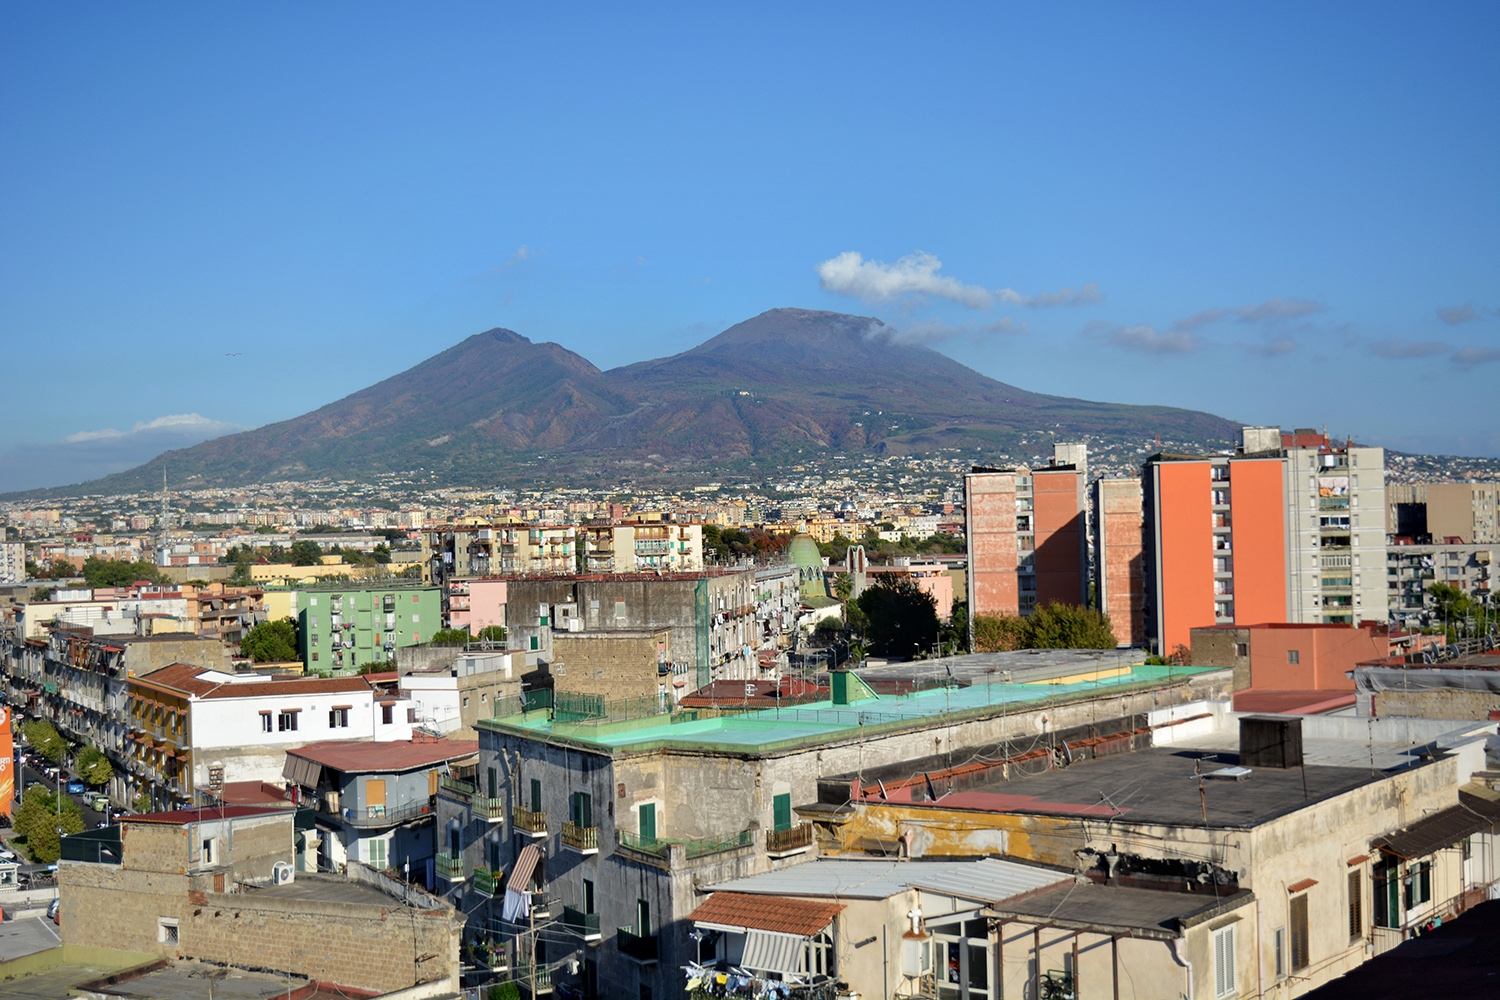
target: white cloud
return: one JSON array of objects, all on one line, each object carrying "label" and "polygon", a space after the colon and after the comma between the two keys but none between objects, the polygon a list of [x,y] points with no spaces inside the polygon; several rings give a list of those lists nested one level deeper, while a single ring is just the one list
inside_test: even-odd
[{"label": "white cloud", "polygon": [[1190,332],[1175,330],[1160,332],[1150,325],[1139,325],[1124,327],[1092,323],[1086,332],[1092,331],[1095,336],[1101,336],[1105,342],[1127,351],[1156,355],[1189,353],[1200,349],[1201,343]]},{"label": "white cloud", "polygon": [[993,322],[980,324],[951,324],[935,319],[917,320],[897,328],[881,324],[872,326],[866,335],[875,338],[885,339],[898,344],[924,344],[945,341],[957,338],[971,338],[977,340],[985,337],[1016,335],[1028,331],[1027,324],[1008,317],[1003,317]]},{"label": "white cloud", "polygon": [[244,426],[210,419],[196,413],[189,414],[167,415],[145,422],[138,422],[128,431],[107,428],[95,431],[84,431],[69,435],[62,440],[66,443],[73,444],[94,441],[112,440],[155,432],[198,437],[203,440],[245,430]]},{"label": "white cloud", "polygon": [[939,273],[943,263],[934,255],[920,251],[901,258],[893,264],[864,259],[859,252],[847,251],[819,264],[817,270],[822,287],[827,291],[859,298],[872,303],[887,303],[923,297],[941,298],[972,309],[986,309],[997,302],[1035,307],[1090,304],[1104,298],[1095,282],[1078,289],[1065,288],[1056,292],[1027,296],[1008,288],[993,291]]},{"label": "white cloud", "polygon": [[1500,348],[1465,347],[1454,352],[1450,359],[1456,364],[1467,366],[1500,361]]},{"label": "white cloud", "polygon": [[982,287],[965,284],[951,277],[937,274],[942,262],[933,255],[921,252],[909,255],[892,264],[864,260],[858,252],[848,251],[819,264],[817,270],[823,288],[834,293],[857,297],[873,303],[891,302],[913,295],[926,295],[942,298],[971,308],[986,309],[994,300],[994,295]]},{"label": "white cloud", "polygon": [[1441,307],[1436,310],[1437,317],[1444,323],[1451,325],[1459,324],[1476,318],[1477,314],[1475,308],[1471,303],[1462,306],[1448,307]]},{"label": "white cloud", "polygon": [[1379,357],[1391,359],[1409,359],[1435,356],[1449,353],[1453,349],[1450,345],[1434,341],[1410,342],[1398,338],[1375,342],[1370,345],[1370,352]]},{"label": "white cloud", "polygon": [[1297,343],[1289,338],[1277,338],[1267,343],[1258,345],[1244,345],[1248,352],[1266,357],[1277,357],[1296,351],[1298,347]]},{"label": "white cloud", "polygon": [[1232,319],[1247,323],[1299,317],[1324,310],[1325,306],[1312,300],[1296,298],[1273,297],[1257,305],[1204,310],[1174,322],[1169,329],[1181,331],[1190,331],[1211,323]]}]

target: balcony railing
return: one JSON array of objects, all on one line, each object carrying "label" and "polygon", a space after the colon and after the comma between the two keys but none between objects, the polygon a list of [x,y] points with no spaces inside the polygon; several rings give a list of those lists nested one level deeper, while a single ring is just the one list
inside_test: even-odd
[{"label": "balcony railing", "polygon": [[597,853],[598,847],[598,827],[582,827],[571,821],[566,821],[563,825],[561,837],[565,846],[584,853]]},{"label": "balcony railing", "polygon": [[669,850],[669,843],[660,839],[643,837],[638,834],[627,831],[617,831],[619,845],[635,852],[661,857],[666,857]]},{"label": "balcony railing", "polygon": [[504,802],[503,798],[474,795],[470,801],[471,807],[475,816],[492,823],[502,822],[504,818]]},{"label": "balcony railing", "polygon": [[476,867],[474,874],[474,888],[478,891],[492,896],[496,894],[503,873],[496,869],[481,867]]},{"label": "balcony railing", "polygon": [[370,806],[362,808],[346,808],[338,811],[322,810],[325,814],[339,819],[348,826],[359,828],[374,828],[394,826],[433,814],[433,804],[431,799],[424,799],[397,806]]},{"label": "balcony railing", "polygon": [[545,811],[534,811],[518,807],[514,811],[514,825],[516,830],[533,835],[545,835],[547,831],[547,817]]},{"label": "balcony railing", "polygon": [[456,798],[462,801],[470,801],[472,797],[476,795],[478,790],[475,784],[449,776],[442,776],[439,782],[439,790],[451,798]]},{"label": "balcony railing", "polygon": [[563,924],[571,930],[582,935],[585,940],[600,940],[600,922],[598,913],[586,913],[578,908],[564,906],[562,919]]},{"label": "balcony railing", "polygon": [[439,877],[449,881],[462,881],[465,877],[463,857],[455,857],[445,852],[436,855],[435,862],[436,871]]},{"label": "balcony railing", "polygon": [[766,850],[771,853],[796,851],[810,847],[813,839],[812,824],[803,823],[788,829],[766,831]]},{"label": "balcony railing", "polygon": [[617,932],[617,948],[623,954],[639,962],[655,962],[658,957],[657,938],[653,935],[641,936],[621,927]]},{"label": "balcony railing", "polygon": [[685,845],[687,858],[693,858],[729,851],[753,845],[753,831],[745,830],[724,839],[706,839],[687,841]]}]

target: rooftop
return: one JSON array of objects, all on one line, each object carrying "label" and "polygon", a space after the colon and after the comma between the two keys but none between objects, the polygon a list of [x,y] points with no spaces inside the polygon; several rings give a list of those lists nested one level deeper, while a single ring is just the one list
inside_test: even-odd
[{"label": "rooftop", "polygon": [[284,806],[248,805],[227,805],[125,816],[120,819],[121,824],[146,823],[183,826],[193,823],[267,815],[278,815],[293,816],[292,810]]},{"label": "rooftop", "polygon": [[305,758],[323,766],[346,773],[390,773],[417,769],[476,754],[479,746],[477,740],[414,739],[410,741],[339,740],[315,743],[287,751],[288,755]]},{"label": "rooftop", "polygon": [[400,900],[372,884],[340,876],[316,875],[298,872],[293,881],[279,885],[266,885],[251,890],[255,895],[273,898],[370,905],[390,907]]},{"label": "rooftop", "polygon": [[1219,895],[1211,883],[1201,892],[1179,892],[1089,883],[1078,884],[1070,880],[1020,899],[994,906],[999,916],[1042,920],[1050,925],[1066,929],[1123,930],[1137,936],[1169,940],[1180,936],[1182,928],[1251,903],[1254,898],[1250,891],[1242,889]]},{"label": "rooftop", "polygon": [[715,892],[688,915],[687,920],[736,928],[750,928],[785,934],[811,936],[826,927],[845,906],[838,904],[779,898],[772,898],[733,892]]},{"label": "rooftop", "polygon": [[948,717],[978,717],[1023,704],[1087,699],[1102,693],[1123,693],[1178,684],[1218,669],[1148,665],[1134,659],[1136,652],[1047,650],[961,656],[916,664],[896,664],[859,671],[860,676],[874,683],[928,673],[968,684],[960,687],[944,686],[901,695],[880,695],[837,706],[829,698],[793,707],[768,708],[727,716],[700,717],[693,712],[633,719],[622,722],[554,722],[544,709],[479,721],[480,728],[519,732],[543,738],[566,738],[618,751],[646,750],[667,745],[731,751],[769,750],[849,737],[876,727],[904,728]]},{"label": "rooftop", "polygon": [[772,871],[708,886],[709,890],[788,896],[832,896],[842,898],[883,899],[913,887],[986,902],[996,901],[1072,879],[1071,875],[1038,865],[990,858],[976,860],[922,859],[910,861],[819,859]]}]

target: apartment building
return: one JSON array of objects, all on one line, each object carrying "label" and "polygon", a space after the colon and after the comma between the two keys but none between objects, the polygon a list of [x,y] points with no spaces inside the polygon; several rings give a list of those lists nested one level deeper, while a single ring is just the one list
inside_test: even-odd
[{"label": "apartment building", "polygon": [[583,529],[584,571],[591,573],[635,572],[642,571],[695,572],[703,569],[702,524],[658,521],[643,521],[639,523],[592,526]]},{"label": "apartment building", "polygon": [[1458,587],[1467,594],[1484,599],[1492,593],[1495,566],[1500,558],[1500,543],[1465,543],[1417,544],[1410,537],[1398,536],[1389,539],[1386,551],[1386,575],[1389,609],[1392,617],[1415,622],[1436,603],[1427,588],[1436,583]]},{"label": "apartment building", "polygon": [[[1041,603],[1087,604],[1088,562],[1086,521],[1086,468],[1075,464],[1054,464],[1045,468],[1004,470],[975,467],[964,479],[968,554],[967,587],[971,616],[1028,614]],[[1057,445],[1057,451],[1075,456],[1083,446]]]},{"label": "apartment building", "polygon": [[1329,444],[1323,436],[1304,429],[1284,436],[1278,428],[1246,428],[1241,449],[1233,455],[1157,455],[1149,458],[1143,471],[1144,513],[1144,574],[1148,639],[1164,654],[1189,645],[1191,628],[1217,624],[1253,624],[1265,622],[1346,623],[1387,618],[1387,592],[1381,569],[1385,563],[1383,449]]},{"label": "apartment building", "polygon": [[1448,540],[1471,544],[1500,544],[1500,521],[1497,517],[1497,502],[1500,498],[1500,486],[1494,483],[1445,482],[1408,485],[1394,488],[1388,501],[1387,533],[1417,537],[1425,535],[1436,541]]},{"label": "apartment building", "polygon": [[126,761],[131,797],[144,791],[158,807],[189,805],[211,798],[228,782],[279,780],[283,775],[286,751],[322,740],[411,740],[413,724],[407,701],[376,691],[363,676],[341,677],[266,678],[262,675],[228,673],[182,664],[173,664],[127,679],[125,722],[132,748]]},{"label": "apartment building", "polygon": [[297,621],[304,667],[311,673],[330,675],[351,673],[366,665],[394,659],[395,649],[427,642],[442,625],[442,592],[438,587],[406,586],[390,580],[374,584],[348,582],[295,591],[291,593],[289,611]]},{"label": "apartment building", "polygon": [[1144,526],[1142,485],[1139,479],[1101,479],[1092,483],[1091,527],[1096,605],[1110,620],[1113,631],[1120,645],[1134,647],[1145,645],[1147,638],[1145,615],[1146,592],[1144,574],[1143,533]]},{"label": "apartment building", "polygon": [[298,800],[315,808],[318,837],[317,870],[331,872],[354,860],[377,870],[405,870],[428,886],[436,884],[433,868],[435,800],[440,781],[472,779],[477,751],[477,741],[433,738],[419,733],[407,741],[340,740],[320,742],[287,751],[284,774],[288,783],[298,789]]},{"label": "apartment building", "polygon": [[535,574],[570,574],[577,571],[577,530],[569,525],[546,525],[531,523],[515,518],[507,518],[491,522],[480,518],[463,518],[453,524],[431,527],[422,532],[424,583],[442,583],[453,577],[478,577]]},{"label": "apartment building", "polygon": [[23,582],[27,577],[26,568],[25,545],[21,542],[0,542],[0,584],[11,584]]}]

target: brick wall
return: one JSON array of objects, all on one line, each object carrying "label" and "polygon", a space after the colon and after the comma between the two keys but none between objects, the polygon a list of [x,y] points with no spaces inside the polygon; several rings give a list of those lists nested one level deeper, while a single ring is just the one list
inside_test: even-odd
[{"label": "brick wall", "polygon": [[[193,890],[187,876],[135,871],[116,866],[63,862],[60,871],[60,892],[70,918],[63,926],[65,944],[122,949],[205,961],[270,972],[287,972],[349,987],[385,993],[423,983],[452,980],[447,989],[457,990],[461,921],[451,908],[417,910],[392,899],[389,906]],[[163,940],[162,920],[177,920],[177,942]],[[343,884],[343,879],[298,874],[299,882],[316,881]]]},{"label": "brick wall", "polygon": [[609,700],[654,698],[658,693],[657,642],[666,640],[666,632],[630,635],[607,634],[601,635],[558,633],[553,634],[554,656],[552,667],[556,691],[603,695]]}]

